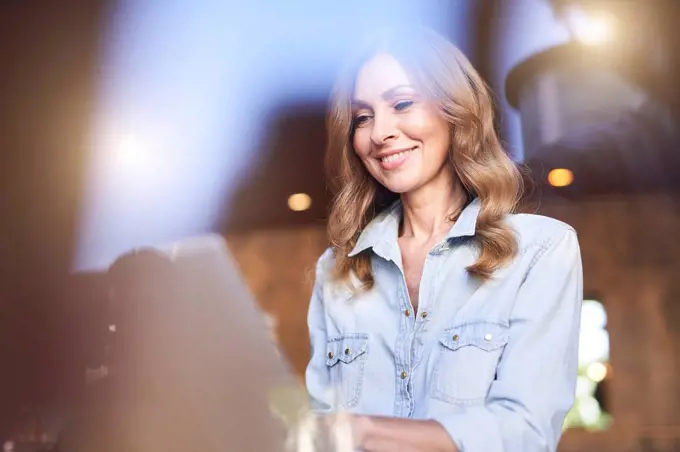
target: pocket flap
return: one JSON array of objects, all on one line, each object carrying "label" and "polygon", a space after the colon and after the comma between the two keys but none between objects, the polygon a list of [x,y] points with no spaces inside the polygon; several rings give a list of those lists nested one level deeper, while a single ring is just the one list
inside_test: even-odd
[{"label": "pocket flap", "polygon": [[457,325],[447,329],[444,336],[440,339],[440,343],[447,348],[454,351],[465,346],[474,346],[486,351],[491,351],[499,348],[508,343],[508,326],[500,323],[490,322],[475,322]]},{"label": "pocket flap", "polygon": [[368,334],[348,334],[331,338],[327,342],[327,358],[326,365],[333,366],[339,361],[346,363],[350,363],[358,357],[367,352]]}]

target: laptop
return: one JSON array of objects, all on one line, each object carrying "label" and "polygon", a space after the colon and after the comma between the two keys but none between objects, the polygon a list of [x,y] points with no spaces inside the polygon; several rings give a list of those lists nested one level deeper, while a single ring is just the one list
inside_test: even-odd
[{"label": "laptop", "polygon": [[115,334],[125,337],[117,346],[127,365],[120,375],[117,391],[132,402],[116,417],[122,421],[118,429],[126,438],[127,450],[218,452],[228,451],[249,452],[277,452],[287,450],[300,450],[298,427],[308,418],[307,397],[303,383],[293,372],[273,341],[265,317],[243,282],[222,236],[208,235],[178,242],[166,247],[137,250],[118,259],[108,271],[113,282],[113,302],[135,306],[126,319],[121,319]]}]

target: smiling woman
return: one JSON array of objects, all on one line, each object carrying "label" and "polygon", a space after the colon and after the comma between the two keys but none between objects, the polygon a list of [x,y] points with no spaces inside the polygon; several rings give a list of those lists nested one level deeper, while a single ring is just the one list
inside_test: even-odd
[{"label": "smiling woman", "polygon": [[516,252],[516,240],[503,221],[504,215],[514,211],[522,192],[522,180],[517,168],[502,148],[494,128],[493,103],[485,83],[462,53],[451,43],[428,29],[383,31],[376,35],[347,67],[335,86],[328,119],[329,141],[327,160],[330,181],[337,183],[337,192],[329,220],[329,234],[332,244],[344,252],[339,256],[337,268],[340,278],[346,278],[351,268],[368,289],[373,284],[367,255],[344,258],[356,245],[359,231],[382,209],[406,193],[414,200],[431,198],[432,193],[445,193],[442,206],[451,219],[460,214],[467,201],[478,195],[484,198],[477,227],[477,236],[483,254],[468,270],[485,279]]},{"label": "smiling woman", "polygon": [[480,76],[455,46],[428,29],[410,28],[378,36],[342,74],[333,92],[327,121],[329,178],[337,189],[327,229],[332,246],[319,259],[308,319],[312,352],[305,378],[313,409],[334,419],[333,413],[348,412],[356,447],[366,452],[396,451],[555,451],[560,438],[564,417],[574,401],[582,282],[579,245],[573,228],[561,222],[536,215],[514,215],[522,187],[518,169],[502,148],[495,131],[491,96]]},{"label": "smiling woman", "polygon": [[[449,125],[443,116],[438,113],[436,105],[421,96],[410,82],[408,75],[396,59],[387,53],[378,55],[367,63],[358,74],[353,103],[354,128],[353,147],[371,175],[381,184],[394,193],[400,193],[411,190],[426,180],[441,175],[445,170],[444,162],[448,153],[449,143]],[[433,157],[424,159],[424,151]]]}]

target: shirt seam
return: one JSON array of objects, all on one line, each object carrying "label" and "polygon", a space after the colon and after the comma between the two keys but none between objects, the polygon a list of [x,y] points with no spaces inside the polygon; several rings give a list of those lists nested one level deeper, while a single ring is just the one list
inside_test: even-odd
[{"label": "shirt seam", "polygon": [[554,244],[558,242],[562,239],[570,232],[575,232],[573,228],[568,227],[562,228],[553,234],[543,239],[539,242],[534,242],[526,247],[522,253],[523,255],[531,248],[535,246],[539,246],[539,251],[533,256],[527,270],[527,275],[533,268],[539,259],[544,256],[547,250]]}]

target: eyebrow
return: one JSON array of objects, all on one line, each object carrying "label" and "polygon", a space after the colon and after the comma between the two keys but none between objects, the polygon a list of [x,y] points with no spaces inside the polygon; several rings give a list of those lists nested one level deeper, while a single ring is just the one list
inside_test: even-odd
[{"label": "eyebrow", "polygon": [[[381,97],[386,100],[390,99],[395,96],[395,92],[405,88],[410,89],[415,88],[411,85],[405,84],[400,84],[402,85],[397,85],[387,90],[382,93]],[[362,100],[356,99],[352,99],[352,106],[357,107],[366,108],[370,107],[369,103]]]}]

